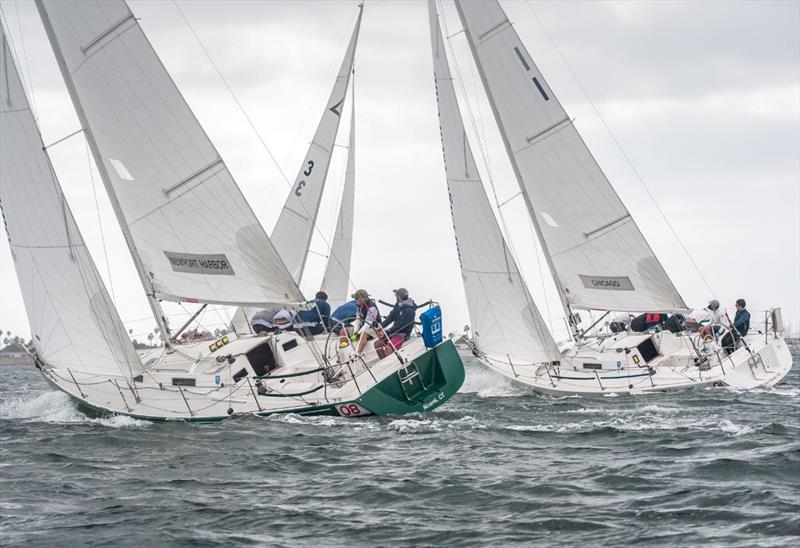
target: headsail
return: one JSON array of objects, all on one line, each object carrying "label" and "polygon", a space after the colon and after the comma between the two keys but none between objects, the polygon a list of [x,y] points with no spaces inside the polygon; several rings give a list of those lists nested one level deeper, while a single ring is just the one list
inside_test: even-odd
[{"label": "headsail", "polygon": [[333,149],[340,122],[354,60],[363,11],[362,3],[348,47],[328,101],[308,151],[271,236],[277,250],[295,280],[299,283],[302,277],[311,240],[322,196]]},{"label": "headsail", "polygon": [[353,91],[351,99],[351,120],[347,162],[346,166],[343,193],[336,227],[321,288],[328,294],[330,303],[333,308],[344,303],[348,299],[351,261],[355,188],[355,100]]},{"label": "headsail", "polygon": [[48,158],[11,52],[4,28],[0,42],[0,190],[0,206],[31,329],[32,341],[39,355],[50,367],[103,374],[131,376],[141,371],[142,367],[79,231]]},{"label": "headsail", "polygon": [[124,0],[98,2],[37,0],[37,5],[64,78],[131,251],[145,289],[152,298],[230,304],[255,304],[303,300],[300,292],[219,155],[162,64]]},{"label": "headsail", "polygon": [[497,1],[471,2],[454,0],[509,156],[531,216],[538,232],[564,301],[572,306],[592,309],[637,311],[686,309],[684,302],[637,226],[585,144],[562,106],[550,88]]},{"label": "headsail", "polygon": [[518,362],[549,362],[559,359],[560,353],[528,291],[512,255],[505,242],[485,191],[468,141],[459,109],[433,0],[428,1],[435,78],[442,143],[457,247],[466,294],[474,342],[482,352]]}]

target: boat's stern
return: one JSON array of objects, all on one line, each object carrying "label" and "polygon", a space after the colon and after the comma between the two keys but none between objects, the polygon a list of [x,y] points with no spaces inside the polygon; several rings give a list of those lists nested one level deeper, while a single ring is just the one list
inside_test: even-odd
[{"label": "boat's stern", "polygon": [[461,387],[465,378],[465,373],[463,363],[453,342],[446,340],[435,347],[431,348],[398,366],[395,372],[387,376],[369,390],[364,392],[354,403],[376,415],[398,415],[410,413],[431,411],[449,400]]}]

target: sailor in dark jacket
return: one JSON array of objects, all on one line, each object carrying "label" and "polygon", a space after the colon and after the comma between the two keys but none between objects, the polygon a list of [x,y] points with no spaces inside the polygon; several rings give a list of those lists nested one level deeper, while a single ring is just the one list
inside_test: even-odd
[{"label": "sailor in dark jacket", "polygon": [[723,337],[722,342],[723,349],[729,354],[736,350],[736,342],[742,337],[746,336],[750,327],[750,314],[746,307],[746,300],[739,298],[736,302],[736,313],[733,322],[733,329]]},{"label": "sailor in dark jacket", "polygon": [[416,313],[416,304],[409,296],[407,289],[403,288],[393,290],[396,299],[396,303],[391,311],[381,323],[381,325],[384,329],[385,336],[378,339],[375,343],[376,350],[381,358],[392,353],[395,349],[399,349],[402,345],[410,336],[414,328]]}]

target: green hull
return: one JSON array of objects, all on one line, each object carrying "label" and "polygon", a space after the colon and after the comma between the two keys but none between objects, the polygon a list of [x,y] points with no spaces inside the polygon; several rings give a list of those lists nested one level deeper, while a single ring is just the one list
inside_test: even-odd
[{"label": "green hull", "polygon": [[[354,401],[252,413],[259,416],[266,416],[278,414],[295,414],[307,416],[343,416],[347,417],[397,415],[428,412],[445,403],[457,392],[464,382],[465,373],[462,361],[452,341],[447,340],[438,346],[425,352],[368,390]],[[124,413],[112,413],[140,420],[155,421],[215,422],[229,418],[229,416],[173,418]],[[83,412],[91,416],[106,416],[113,414],[69,394]],[[45,375],[48,382],[57,389],[62,389]]]},{"label": "green hull", "polygon": [[356,402],[377,415],[397,415],[430,411],[446,402],[459,390],[465,380],[465,373],[462,361],[452,341],[448,340],[413,360],[396,374],[389,376],[359,398]]}]

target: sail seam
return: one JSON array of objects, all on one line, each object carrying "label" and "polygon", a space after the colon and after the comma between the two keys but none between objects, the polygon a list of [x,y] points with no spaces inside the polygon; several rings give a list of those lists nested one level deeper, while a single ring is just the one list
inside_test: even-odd
[{"label": "sail seam", "polygon": [[478,274],[500,274],[505,275],[512,274],[517,275],[519,271],[515,268],[513,269],[509,268],[505,270],[494,271],[488,270],[476,270],[472,269],[462,268],[463,271]]},{"label": "sail seam", "polygon": [[330,154],[331,151],[327,148],[323,146],[315,141],[310,142],[310,146],[315,146],[320,149],[329,154]]},{"label": "sail seam", "polygon": [[305,216],[291,208],[287,206],[284,206],[284,210],[289,212],[293,214],[299,218],[305,221],[309,218]]},{"label": "sail seam", "polygon": [[0,114],[6,114],[22,112],[27,111],[33,111],[29,108],[28,107],[24,108],[6,110],[0,110]]},{"label": "sail seam", "polygon": [[55,245],[28,245],[13,243],[12,246],[17,248],[26,249],[76,249],[85,247],[85,244],[81,243],[81,244]]}]

